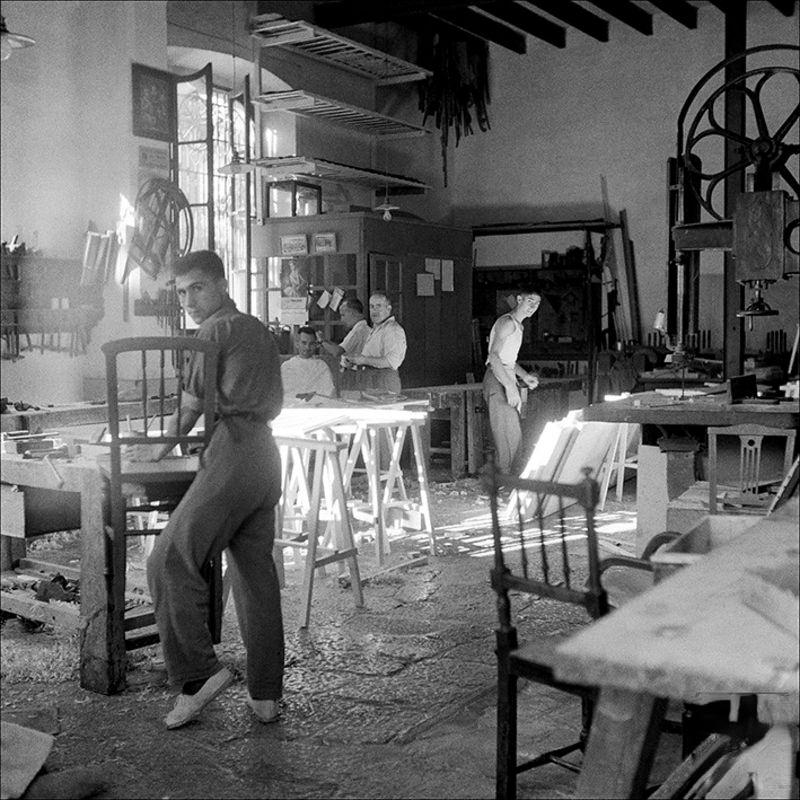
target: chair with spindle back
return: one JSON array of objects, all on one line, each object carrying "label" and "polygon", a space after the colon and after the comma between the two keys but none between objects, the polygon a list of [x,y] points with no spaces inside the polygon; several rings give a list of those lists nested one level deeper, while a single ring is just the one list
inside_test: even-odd
[{"label": "chair with spindle back", "polygon": [[[582,606],[593,620],[608,612],[608,601],[600,580],[600,565],[594,519],[599,493],[598,483],[590,477],[591,469],[584,470],[584,479],[575,485],[501,475],[491,469],[487,472],[494,544],[494,563],[490,580],[497,597],[499,625],[496,631],[496,650],[498,670],[496,797],[515,798],[517,774],[551,762],[578,773],[580,766],[564,757],[584,748],[596,689],[555,680],[552,667],[552,655],[560,637],[540,636],[520,646],[512,614],[510,593],[515,592]],[[520,677],[579,696],[582,701],[582,731],[575,742],[548,751],[524,763],[517,764],[517,684]],[[516,530],[502,531],[498,513],[499,493],[502,487],[516,490],[517,521]],[[533,505],[536,530],[532,529],[525,517],[520,493],[531,493],[535,498]],[[571,518],[567,529],[566,507],[576,503],[582,512],[578,529]],[[556,521],[549,531],[547,525],[554,516]],[[577,553],[578,546],[584,551],[581,557]]]},{"label": "chair with spindle back", "polygon": [[[170,513],[176,506],[195,476],[198,456],[188,455],[208,446],[213,431],[216,396],[216,381],[219,347],[217,343],[186,337],[135,337],[106,342],[101,348],[105,355],[108,411],[109,450],[109,526],[115,627],[118,636],[124,637],[126,650],[155,643],[158,639],[152,612],[133,609],[125,616],[125,595],[127,551],[127,536],[158,535],[160,529],[129,528],[128,519],[148,513]],[[179,432],[185,367],[190,357],[203,359],[204,389],[202,425],[184,434],[170,434],[166,420],[177,411]],[[209,586],[209,625],[214,643],[220,642],[222,614],[222,587],[221,558],[209,561],[204,570]],[[124,447],[137,444],[172,445],[180,450],[181,456],[170,455],[157,462],[129,462],[124,459]],[[133,403],[121,396],[121,369],[124,365],[125,374],[138,374],[138,400]],[[134,418],[140,430],[123,432],[120,428],[121,402],[128,418]]]}]

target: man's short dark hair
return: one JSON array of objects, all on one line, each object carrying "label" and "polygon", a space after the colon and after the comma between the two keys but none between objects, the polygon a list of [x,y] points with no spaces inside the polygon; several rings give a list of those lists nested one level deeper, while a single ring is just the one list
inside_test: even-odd
[{"label": "man's short dark hair", "polygon": [[199,250],[187,254],[174,260],[171,266],[172,277],[182,276],[193,270],[197,269],[210,278],[216,280],[226,278],[224,265],[221,259],[215,252],[208,250]]},{"label": "man's short dark hair", "polygon": [[380,297],[384,298],[386,302],[390,305],[392,305],[392,301],[388,293],[382,290],[374,290],[370,295],[370,299],[373,297]]},{"label": "man's short dark hair", "polygon": [[358,298],[352,297],[354,298],[346,298],[342,301],[341,305],[349,308],[353,311],[359,314],[364,315],[364,309],[363,304]]},{"label": "man's short dark hair", "polygon": [[301,334],[306,334],[310,335],[316,339],[316,332],[312,327],[308,326],[301,326],[298,330],[298,336]]}]

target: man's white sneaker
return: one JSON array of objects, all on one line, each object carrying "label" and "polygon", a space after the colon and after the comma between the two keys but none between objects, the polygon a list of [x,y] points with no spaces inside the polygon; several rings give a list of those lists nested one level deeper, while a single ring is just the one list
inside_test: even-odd
[{"label": "man's white sneaker", "polygon": [[207,679],[197,693],[193,695],[179,694],[174,707],[165,718],[165,724],[168,729],[178,728],[197,718],[205,707],[232,683],[233,675],[227,668],[223,668]]},{"label": "man's white sneaker", "polygon": [[273,700],[254,700],[248,693],[246,702],[253,712],[257,719],[263,723],[271,723],[277,721],[279,717],[279,705],[277,701]]}]

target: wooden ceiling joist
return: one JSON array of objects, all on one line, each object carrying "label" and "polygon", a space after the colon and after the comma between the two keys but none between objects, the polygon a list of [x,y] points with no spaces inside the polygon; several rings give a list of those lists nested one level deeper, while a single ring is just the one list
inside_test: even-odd
[{"label": "wooden ceiling joist", "polygon": [[792,17],[797,7],[796,0],[770,0],[771,5],[776,8],[779,12],[788,17]]},{"label": "wooden ceiling joist", "polygon": [[651,4],[689,29],[696,29],[697,25],[697,8],[684,0],[648,0]]},{"label": "wooden ceiling joist", "polygon": [[525,32],[559,48],[564,48],[566,44],[566,32],[565,28],[530,10],[517,3],[511,3],[495,0],[495,2],[481,3],[478,7],[482,11],[491,15]]},{"label": "wooden ceiling joist", "polygon": [[474,0],[397,0],[336,0],[329,2],[315,2],[314,7],[314,20],[316,24],[329,28],[335,28],[361,24],[391,21],[403,21],[403,18],[430,11],[465,8],[474,3]]},{"label": "wooden ceiling joist", "polygon": [[595,15],[575,3],[562,0],[528,0],[529,4],[536,6],[543,11],[577,29],[601,42],[608,42],[608,21]]},{"label": "wooden ceiling joist", "polygon": [[598,8],[645,35],[652,35],[652,15],[642,9],[639,5],[627,0],[589,0]]},{"label": "wooden ceiling joist", "polygon": [[519,54],[526,54],[526,37],[513,28],[469,9],[459,10],[453,10],[433,11],[426,9],[428,15],[475,37],[491,41],[512,51]]}]

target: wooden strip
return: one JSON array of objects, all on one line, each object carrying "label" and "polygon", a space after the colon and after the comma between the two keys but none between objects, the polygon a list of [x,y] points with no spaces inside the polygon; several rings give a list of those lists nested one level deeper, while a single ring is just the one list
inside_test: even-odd
[{"label": "wooden strip", "polygon": [[80,611],[77,605],[72,606],[66,603],[56,605],[37,600],[32,594],[22,590],[0,591],[0,606],[4,612],[17,615],[24,618],[71,629],[77,629],[81,627]]}]

